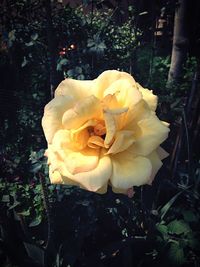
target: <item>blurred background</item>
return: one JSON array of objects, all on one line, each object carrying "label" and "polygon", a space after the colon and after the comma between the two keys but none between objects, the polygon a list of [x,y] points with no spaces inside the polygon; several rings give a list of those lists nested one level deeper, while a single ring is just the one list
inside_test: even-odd
[{"label": "blurred background", "polygon": [[[78,267],[87,266],[141,266],[200,266],[198,253],[200,246],[199,242],[200,172],[199,150],[200,116],[199,64],[200,54],[200,2],[185,0],[132,0],[85,0],[81,1],[53,0],[2,0],[0,6],[0,185],[0,267],[27,266],[73,266]],[[169,139],[165,142],[164,147],[170,154],[152,186],[144,186],[137,189],[133,199],[109,192],[103,197],[74,187],[49,185],[48,170],[44,154],[46,143],[41,126],[41,120],[45,104],[52,98],[55,88],[66,77],[82,80],[95,78],[106,69],[115,69],[128,72],[144,87],[151,89],[159,98],[158,117],[170,123],[171,130]]]}]

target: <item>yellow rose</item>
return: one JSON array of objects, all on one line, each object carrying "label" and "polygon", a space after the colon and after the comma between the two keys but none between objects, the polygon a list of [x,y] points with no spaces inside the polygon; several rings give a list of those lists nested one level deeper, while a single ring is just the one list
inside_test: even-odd
[{"label": "yellow rose", "polygon": [[157,97],[149,90],[136,83],[132,76],[127,73],[114,70],[110,70],[103,72],[96,80],[85,81],[66,79],[59,85],[55,92],[55,98],[48,103],[45,108],[42,124],[48,145],[46,154],[48,158],[50,181],[54,183],[77,185],[90,191],[101,193],[107,192],[107,185],[110,184],[114,192],[125,193],[130,187],[151,184],[157,172],[162,165],[161,160],[166,157],[167,153],[159,146],[167,137],[169,132],[168,124],[159,120],[155,113],[157,102]]}]

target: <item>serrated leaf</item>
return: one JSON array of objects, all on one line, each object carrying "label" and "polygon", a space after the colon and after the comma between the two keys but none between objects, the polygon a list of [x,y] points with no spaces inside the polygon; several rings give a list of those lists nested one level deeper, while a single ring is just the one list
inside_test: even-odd
[{"label": "serrated leaf", "polygon": [[188,224],[186,223],[182,220],[175,220],[171,222],[167,225],[168,229],[168,232],[174,234],[181,234],[186,233],[191,231],[191,230]]}]

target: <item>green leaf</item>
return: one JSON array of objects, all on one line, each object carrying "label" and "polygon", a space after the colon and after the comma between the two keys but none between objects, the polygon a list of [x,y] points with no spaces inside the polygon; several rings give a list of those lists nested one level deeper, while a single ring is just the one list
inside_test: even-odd
[{"label": "green leaf", "polygon": [[83,74],[79,74],[81,75],[78,75],[77,79],[80,80],[84,80],[85,76]]},{"label": "green leaf", "polygon": [[157,224],[156,227],[158,231],[162,234],[166,234],[168,231],[168,227],[165,225],[161,224]]},{"label": "green leaf", "polygon": [[95,44],[93,40],[92,39],[88,39],[88,41],[87,46],[90,47],[94,46]]},{"label": "green leaf", "polygon": [[18,212],[16,212],[20,215],[25,216],[29,216],[30,214],[30,210],[24,210],[26,211]]},{"label": "green leaf", "polygon": [[42,168],[42,164],[40,163],[34,163],[31,168],[30,171],[34,173],[36,173]]},{"label": "green leaf", "polygon": [[2,202],[9,202],[10,200],[10,196],[8,195],[3,195],[2,198]]},{"label": "green leaf", "polygon": [[139,13],[139,16],[145,15],[149,13],[146,11],[143,12]]},{"label": "green leaf", "polygon": [[62,71],[62,67],[66,65],[67,65],[68,61],[66,58],[62,58],[59,62],[58,61],[57,68],[56,67],[57,71]]},{"label": "green leaf", "polygon": [[23,61],[21,65],[21,67],[23,67],[27,65],[27,60],[25,56],[24,55]]},{"label": "green leaf", "polygon": [[10,206],[9,209],[10,210],[14,208],[19,205],[20,205],[20,202],[16,200],[17,201],[14,201],[13,205]]},{"label": "green leaf", "polygon": [[64,58],[60,60],[59,64],[64,65],[66,65],[68,62],[69,61],[65,58]]},{"label": "green leaf", "polygon": [[29,47],[29,46],[33,46],[35,44],[33,43],[35,42],[31,41],[25,44],[25,45]]},{"label": "green leaf", "polygon": [[31,39],[35,41],[36,40],[38,39],[38,35],[39,34],[35,33],[31,35]]},{"label": "green leaf", "polygon": [[104,42],[102,42],[98,44],[98,48],[102,50],[106,49],[106,46]]},{"label": "green leaf", "polygon": [[75,70],[73,69],[71,69],[67,71],[67,75],[70,77],[73,77],[75,74]]},{"label": "green leaf", "polygon": [[189,225],[182,220],[175,220],[171,222],[167,225],[168,229],[168,233],[169,232],[173,234],[181,234],[186,233],[191,231],[191,230],[189,226]]},{"label": "green leaf", "polygon": [[8,35],[9,41],[15,41],[16,40],[16,36],[15,33],[16,35],[16,30],[13,30],[9,32]]},{"label": "green leaf", "polygon": [[76,67],[75,70],[76,74],[81,74],[82,72],[82,68],[80,67]]},{"label": "green leaf", "polygon": [[175,201],[178,197],[183,191],[180,192],[175,195],[175,196],[170,199],[171,200],[167,202],[163,207],[160,212],[161,216],[161,220],[163,220],[164,217]]},{"label": "green leaf", "polygon": [[169,250],[169,258],[174,264],[179,265],[183,264],[185,261],[184,253],[183,248],[180,248],[179,244],[173,243],[171,243]]},{"label": "green leaf", "polygon": [[30,227],[38,226],[41,222],[42,221],[41,217],[37,217],[29,224],[29,228]]}]

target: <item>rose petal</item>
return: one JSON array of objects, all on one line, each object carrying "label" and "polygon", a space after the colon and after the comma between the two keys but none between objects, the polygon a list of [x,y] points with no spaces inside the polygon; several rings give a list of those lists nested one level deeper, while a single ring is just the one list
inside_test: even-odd
[{"label": "rose petal", "polygon": [[126,113],[128,111],[128,107],[124,107],[124,108],[109,109],[106,109],[106,112],[111,114],[114,115],[121,115],[122,113]]},{"label": "rose petal", "polygon": [[46,138],[48,143],[52,143],[52,139],[55,133],[58,129],[62,129],[62,117],[65,111],[70,108],[74,105],[74,100],[72,97],[68,96],[59,96],[50,101],[45,107],[44,111],[44,115],[42,119],[42,125],[44,132]]},{"label": "rose petal", "polygon": [[96,191],[95,192],[99,194],[105,194],[107,191],[107,186],[108,188],[107,182],[106,184],[101,187],[101,188]]},{"label": "rose petal", "polygon": [[144,88],[138,83],[137,82],[137,86],[139,90],[142,94],[143,98],[149,106],[153,112],[154,111],[155,111],[157,107],[157,104],[158,100],[157,96],[152,93],[152,91],[146,88]]},{"label": "rose petal", "polygon": [[56,150],[63,150],[67,149],[76,150],[80,150],[84,149],[87,145],[88,140],[89,136],[87,129],[83,129],[82,131],[74,133],[68,130],[58,130],[55,134],[52,142],[54,146],[55,149],[56,147]]},{"label": "rose petal", "polygon": [[120,79],[125,79],[129,80],[134,83],[135,81],[131,75],[125,72],[122,72],[114,70],[106,70],[108,71],[104,71],[100,76],[99,74],[98,78],[94,81],[93,94],[100,99],[102,99],[104,95],[104,91],[114,82]]},{"label": "rose petal", "polygon": [[62,123],[65,129],[77,129],[89,120],[94,119],[102,119],[102,113],[100,101],[99,99],[92,95],[84,99],[76,104],[73,109],[70,109],[65,112],[62,119]]},{"label": "rose petal", "polygon": [[[116,99],[117,104],[115,108],[112,107],[110,108],[109,104],[107,109],[111,109],[110,113],[116,113],[116,109],[121,114],[120,116],[116,118],[117,125],[117,129],[119,130],[123,129],[127,122],[133,119],[133,113],[129,112],[129,109],[133,109],[133,108],[138,102],[142,100],[142,95],[138,90],[135,84],[135,81],[133,80],[128,79],[128,80],[123,79],[119,79],[111,84],[105,91],[104,94],[104,99],[111,95]],[[129,114],[130,116],[126,115]],[[114,109],[113,111],[111,110]]]},{"label": "rose petal", "polygon": [[148,117],[138,122],[139,129],[140,130],[134,133],[134,137],[136,138],[136,142],[132,145],[131,149],[134,154],[145,156],[149,154],[159,146],[167,137],[169,132],[169,128],[164,125],[157,117],[157,116],[152,114]]},{"label": "rose petal", "polygon": [[102,138],[99,136],[91,136],[88,140],[88,146],[92,148],[95,148],[104,147],[104,142],[103,138]]},{"label": "rose petal", "polygon": [[62,176],[59,171],[55,171],[57,170],[53,171],[50,164],[49,169],[49,177],[52,184],[64,184],[72,186],[80,186],[80,184],[72,180],[67,177]]},{"label": "rose petal", "polygon": [[149,155],[146,157],[151,161],[152,167],[152,172],[149,180],[148,183],[149,184],[151,185],[153,180],[154,180],[154,178],[158,171],[161,167],[163,163],[162,162],[159,157],[158,153],[155,151],[154,151]]},{"label": "rose petal", "polygon": [[113,95],[114,94],[116,98],[118,103],[119,103],[119,107],[129,107],[133,106],[139,102],[142,98],[142,95],[138,90],[136,86],[136,84],[134,80],[126,79],[119,79],[111,84],[104,92],[104,96],[108,95],[109,94]]},{"label": "rose petal", "polygon": [[116,137],[115,135],[115,140],[110,148],[106,154],[115,154],[121,152],[125,150],[132,145],[135,141],[134,136],[132,131],[124,131],[126,130],[117,132]]},{"label": "rose petal", "polygon": [[111,175],[112,171],[112,166],[110,158],[107,156],[103,156],[101,157],[100,157],[98,166],[94,169],[90,171],[76,174],[72,176],[71,174],[70,177],[70,178],[74,180],[76,182],[80,183],[82,187],[86,188],[87,190],[95,192],[101,188],[105,190],[105,187]]},{"label": "rose petal", "polygon": [[55,149],[57,150],[66,149],[64,148],[69,148],[73,149],[74,145],[72,142],[71,135],[70,136],[70,131],[66,130],[62,130],[64,129],[60,130],[59,130],[56,132],[52,141],[53,144]]},{"label": "rose petal", "polygon": [[112,175],[110,179],[112,185],[116,188],[123,189],[127,189],[133,186],[139,186],[147,183],[148,182],[152,171],[152,167],[151,163],[149,159],[144,157],[135,157],[128,151],[124,151],[124,152],[116,154],[111,156],[113,166],[113,170]]},{"label": "rose petal", "polygon": [[92,93],[92,89],[94,82],[95,81],[87,80],[83,80],[85,81],[80,80],[76,80],[68,78],[67,78],[59,84],[59,85],[55,91],[55,97],[62,96],[70,96],[76,101],[78,101],[82,99],[91,95]]},{"label": "rose petal", "polygon": [[135,105],[129,108],[128,113],[127,111],[126,116],[123,121],[123,128],[126,129],[130,129],[134,130],[135,126],[136,124],[137,126],[137,122],[148,117],[151,115],[151,111],[149,107],[143,99],[142,99]]},{"label": "rose petal", "polygon": [[52,167],[50,164],[49,169],[49,177],[52,184],[61,184],[63,183],[62,176],[58,171],[54,171],[53,172]]},{"label": "rose petal", "polygon": [[[63,130],[56,133],[51,146],[51,150],[58,155],[59,155],[61,161],[63,161],[65,166],[70,173],[73,174],[80,172],[88,171],[96,167],[98,163],[99,157],[99,150],[97,149],[92,149],[88,147],[86,147],[83,149],[79,151],[75,151],[70,147],[74,145],[73,142],[68,145],[69,141],[70,143],[70,138],[67,131]],[[87,145],[87,141],[85,141],[86,143]],[[49,150],[48,148],[48,152],[49,154]],[[60,173],[64,175],[62,172]]]},{"label": "rose petal", "polygon": [[126,196],[127,190],[128,189],[123,189],[115,188],[112,184],[112,190],[114,193],[121,194],[125,194]]},{"label": "rose petal", "polygon": [[75,149],[82,150],[85,148],[86,148],[88,142],[89,136],[88,130],[87,129],[83,129],[82,131],[74,133],[71,130],[71,136],[72,142],[74,145]]},{"label": "rose petal", "polygon": [[106,135],[104,143],[105,147],[108,148],[112,142],[117,128],[115,119],[113,115],[105,111],[104,110],[104,115],[106,130]]},{"label": "rose petal", "polygon": [[115,122],[115,126],[116,130],[121,130],[123,128],[124,122],[126,118],[126,115],[128,111],[128,107],[122,107],[124,108],[109,109],[105,109],[104,112],[104,120],[105,118],[105,113],[109,114],[113,117],[112,118]]},{"label": "rose petal", "polygon": [[120,106],[118,102],[115,94],[109,94],[105,96],[101,101],[102,109],[113,109],[120,108]]},{"label": "rose petal", "polygon": [[160,159],[162,160],[169,156],[169,153],[163,149],[163,148],[159,146],[157,149],[157,153],[158,153]]},{"label": "rose petal", "polygon": [[95,126],[97,124],[97,120],[89,120],[80,127],[76,129],[72,129],[71,132],[73,133],[77,133],[91,126]]},{"label": "rose petal", "polygon": [[92,149],[88,147],[86,147],[86,148],[80,151],[73,151],[68,149],[63,151],[58,151],[58,153],[62,158],[67,169],[71,174],[75,174],[83,172],[87,172],[93,170],[98,165],[99,157],[99,150],[95,149]]},{"label": "rose petal", "polygon": [[[71,174],[75,174],[79,173],[86,172],[93,170],[97,166],[98,162],[98,156],[94,155],[88,155],[88,152],[85,151],[85,155],[82,153],[75,153],[71,152],[65,160],[64,162],[66,166],[66,167]],[[89,150],[89,149],[90,148],[86,149]]]},{"label": "rose petal", "polygon": [[48,162],[51,173],[56,172],[54,171],[58,171],[62,176],[65,175],[69,173],[66,169],[66,166],[65,166],[63,161],[61,157],[59,155],[54,149],[52,145],[49,145],[48,148]]}]

